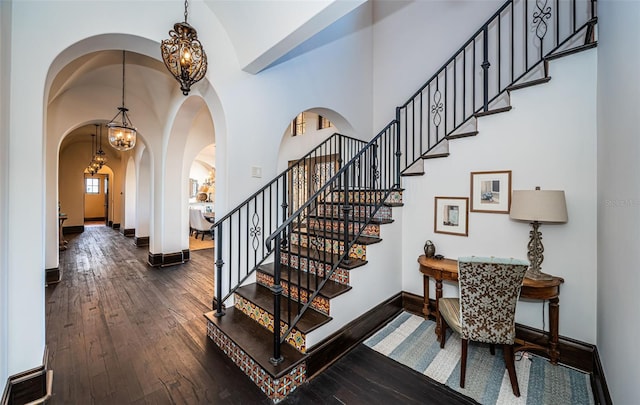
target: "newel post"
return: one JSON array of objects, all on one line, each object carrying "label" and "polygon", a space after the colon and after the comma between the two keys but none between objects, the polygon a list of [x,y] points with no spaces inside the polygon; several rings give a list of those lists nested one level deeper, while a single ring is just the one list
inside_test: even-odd
[{"label": "newel post", "polygon": [[223,241],[222,232],[223,226],[221,221],[217,227],[216,234],[216,263],[215,261],[216,269],[216,274],[214,282],[216,289],[216,296],[214,300],[216,313],[213,315],[216,317],[220,317],[224,315],[222,299],[222,270],[224,263],[222,257]]}]

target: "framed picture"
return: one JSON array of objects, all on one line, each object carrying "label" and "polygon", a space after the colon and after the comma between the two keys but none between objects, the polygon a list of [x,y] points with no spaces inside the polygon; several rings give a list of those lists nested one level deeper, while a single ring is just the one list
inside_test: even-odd
[{"label": "framed picture", "polygon": [[196,179],[190,178],[189,181],[189,196],[193,198],[194,196],[195,198],[198,190],[198,183]]},{"label": "framed picture", "polygon": [[511,195],[511,171],[489,171],[485,172],[471,172],[471,212],[500,213],[509,213],[510,209]]},{"label": "framed picture", "polygon": [[464,236],[468,236],[468,197],[435,197],[435,207],[434,232],[439,233]]}]

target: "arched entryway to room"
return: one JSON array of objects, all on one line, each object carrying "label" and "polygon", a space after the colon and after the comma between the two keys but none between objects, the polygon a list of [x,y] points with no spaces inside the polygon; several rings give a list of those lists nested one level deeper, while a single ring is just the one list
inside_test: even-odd
[{"label": "arched entryway to room", "polygon": [[[314,108],[300,112],[292,119],[282,135],[278,158],[278,171],[290,169],[288,192],[289,196],[288,207],[289,213],[293,213],[305,203],[311,195],[322,187],[339,169],[344,156],[352,154],[361,147],[362,142],[348,140],[349,134],[353,134],[353,128],[342,115],[332,110],[324,108]],[[299,160],[305,156],[304,162]],[[318,145],[324,145],[317,149]],[[306,155],[315,149],[310,155]],[[338,138],[337,134],[343,135]]]},{"label": "arched entryway to room", "polygon": [[[204,85],[202,94],[195,90],[185,99],[162,63],[148,54],[156,54],[155,43],[138,37],[131,37],[128,45],[139,52],[127,51],[126,68],[126,103],[132,122],[138,129],[138,144],[132,152],[125,152],[110,159],[110,166],[114,173],[109,185],[114,201],[110,206],[110,214],[113,227],[120,230],[131,229],[137,243],[148,244],[150,253],[180,253],[188,249],[188,231],[184,238],[177,232],[167,231],[167,223],[179,218],[177,225],[169,228],[177,230],[181,228],[188,229],[187,209],[189,168],[182,159],[191,164],[196,154],[188,151],[186,141],[178,148],[172,139],[191,138],[194,131],[208,133],[209,139],[206,144],[214,143],[212,117],[207,103],[217,103],[217,97],[210,86]],[[106,35],[87,39],[62,53],[52,67],[49,80],[48,115],[46,135],[47,174],[48,194],[46,215],[57,222],[60,173],[60,158],[58,154],[64,138],[83,125],[89,126],[96,121],[108,122],[116,112],[121,100],[122,84],[122,50],[110,49],[109,43],[121,45],[122,37]],[[46,233],[52,237],[46,239],[47,268],[57,268],[59,261],[57,245],[58,227],[51,227],[47,218]],[[164,206],[166,193],[174,193],[182,202],[172,207]],[[83,214],[74,221],[66,220],[65,227],[83,227]],[[86,53],[92,43],[96,51]],[[176,182],[172,183],[173,173],[177,173]],[[183,120],[187,125],[175,125]],[[91,148],[89,143],[85,145],[87,151]],[[202,122],[209,122],[203,129]]]}]

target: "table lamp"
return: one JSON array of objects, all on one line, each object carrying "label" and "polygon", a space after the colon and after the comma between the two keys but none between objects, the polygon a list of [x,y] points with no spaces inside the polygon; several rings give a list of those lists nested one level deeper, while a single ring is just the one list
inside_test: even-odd
[{"label": "table lamp", "polygon": [[530,232],[530,240],[528,244],[528,258],[530,262],[530,266],[526,273],[526,277],[534,280],[552,280],[552,276],[541,272],[541,265],[544,251],[541,233],[538,226],[542,223],[563,223],[567,222],[568,218],[564,191],[554,190],[540,190],[539,186],[534,190],[514,190],[512,194],[510,213],[510,218],[517,220],[530,221],[533,228]]}]

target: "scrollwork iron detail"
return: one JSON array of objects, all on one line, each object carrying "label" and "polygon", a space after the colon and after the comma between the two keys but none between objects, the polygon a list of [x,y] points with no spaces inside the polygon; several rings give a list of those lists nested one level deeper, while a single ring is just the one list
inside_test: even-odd
[{"label": "scrollwork iron detail", "polygon": [[441,114],[443,112],[444,108],[442,100],[442,94],[437,88],[434,94],[434,102],[431,108],[431,113],[433,117],[434,126],[439,127],[442,119]]},{"label": "scrollwork iron detail", "polygon": [[249,234],[252,239],[251,244],[252,242],[252,247],[254,251],[258,251],[257,250],[259,246],[259,237],[261,236],[262,232],[261,228],[259,225],[260,218],[256,212],[254,212],[252,216],[252,222],[253,226],[249,229]]},{"label": "scrollwork iron detail", "polygon": [[551,14],[552,7],[547,5],[548,0],[536,0],[536,6],[539,11],[534,11],[533,15],[533,19],[532,23],[535,30],[536,35],[541,42],[544,38],[548,30],[548,26],[545,20],[550,20],[552,13]]}]

